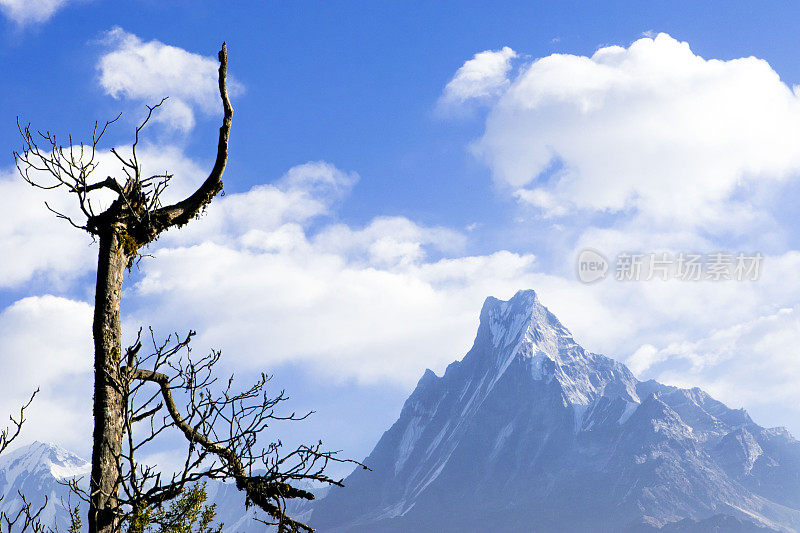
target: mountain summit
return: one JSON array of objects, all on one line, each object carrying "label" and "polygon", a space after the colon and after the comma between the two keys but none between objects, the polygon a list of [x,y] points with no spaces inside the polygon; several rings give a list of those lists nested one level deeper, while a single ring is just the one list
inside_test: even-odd
[{"label": "mountain summit", "polygon": [[78,502],[76,496],[70,497],[70,489],[63,483],[69,479],[87,477],[91,469],[90,463],[71,452],[57,445],[38,441],[3,454],[0,458],[0,495],[4,496],[0,503],[0,509],[13,517],[22,505],[20,494],[24,495],[36,510],[48,502],[40,517],[44,524],[55,526],[56,524],[67,527],[69,523],[69,512],[63,504],[70,502],[74,505]]},{"label": "mountain summit", "polygon": [[428,369],[404,405],[399,418],[364,461],[373,471],[357,470],[346,479],[344,489],[336,489],[314,506],[309,523],[326,532],[504,532],[548,532],[657,531],[719,531],[800,531],[800,445],[783,428],[766,429],[754,423],[744,410],[732,410],[699,389],[679,389],[652,381],[640,382],[622,363],[584,350],[531,290],[518,292],[509,302],[489,297],[484,304],[474,345],[462,360],[449,365],[441,378]]}]

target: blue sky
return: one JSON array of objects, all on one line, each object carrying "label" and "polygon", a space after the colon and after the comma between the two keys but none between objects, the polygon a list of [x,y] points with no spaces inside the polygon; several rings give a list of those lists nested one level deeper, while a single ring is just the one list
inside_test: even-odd
[{"label": "blue sky", "polygon": [[[634,8],[635,3],[614,3],[604,6],[582,3],[555,4],[512,2],[489,6],[479,2],[378,2],[254,3],[238,10],[207,2],[117,2],[113,8],[93,1],[67,5],[49,21],[22,29],[4,18],[3,62],[16,74],[3,80],[3,111],[7,121],[19,114],[34,123],[76,131],[93,120],[115,115],[120,106],[96,87],[95,62],[103,47],[97,44],[103,33],[116,25],[146,41],[154,39],[211,57],[224,39],[231,47],[231,68],[249,90],[237,102],[237,125],[233,139],[237,157],[232,159],[228,191],[241,191],[279,175],[298,162],[323,159],[346,169],[356,169],[365,178],[339,214],[345,221],[362,223],[376,214],[389,212],[411,216],[425,223],[467,225],[476,220],[509,219],[507,205],[493,195],[485,168],[467,155],[463,147],[481,131],[479,121],[438,121],[432,110],[443,87],[463,61],[479,51],[507,46],[535,58],[555,53],[589,54],[602,44],[627,44],[647,31],[662,31],[689,43],[700,56],[727,59],[751,55],[768,60],[787,83],[794,83],[800,75],[794,51],[800,43],[792,24],[798,9],[789,2],[775,2],[772,9],[755,9],[742,4],[663,3],[648,10]],[[185,139],[188,153],[202,157],[216,130],[208,124]],[[0,139],[7,146],[16,146],[14,128],[7,128]],[[471,205],[493,203],[480,210],[470,209]],[[119,140],[125,139],[125,130],[118,127]]]},{"label": "blue sky", "polygon": [[[0,244],[6,265],[0,268],[0,358],[18,385],[0,395],[0,406],[14,406],[29,388],[40,384],[53,392],[41,400],[29,437],[60,442],[87,455],[88,311],[95,253],[86,240],[49,218],[41,203],[46,193],[24,190],[14,175],[11,151],[19,147],[15,118],[63,134],[88,135],[92,122],[125,113],[109,135],[106,148],[126,143],[146,104],[170,95],[164,116],[149,129],[147,150],[155,167],[176,170],[176,194],[200,180],[212,159],[218,118],[213,83],[213,59],[223,39],[228,43],[235,113],[225,196],[196,227],[165,237],[125,285],[125,327],[153,324],[163,332],[196,328],[199,350],[220,346],[226,354],[225,368],[245,378],[260,370],[274,371],[298,410],[316,409],[319,414],[300,428],[287,429],[291,438],[323,438],[355,458],[366,455],[427,366],[438,372],[469,349],[484,296],[510,297],[516,289],[533,288],[587,348],[627,361],[640,377],[703,387],[734,407],[745,406],[765,425],[785,425],[800,434],[797,392],[800,285],[793,275],[800,264],[796,220],[800,150],[800,104],[791,87],[800,82],[798,5],[665,2],[644,9],[639,3],[315,2],[229,4],[201,2],[1,1],[2,63],[7,73],[0,82],[0,196],[7,222]],[[618,251],[760,251],[767,255],[759,282],[579,283],[573,273],[576,252],[589,245],[612,257]],[[19,356],[33,334],[43,363]],[[198,78],[172,79],[174,72],[197,73]]]}]

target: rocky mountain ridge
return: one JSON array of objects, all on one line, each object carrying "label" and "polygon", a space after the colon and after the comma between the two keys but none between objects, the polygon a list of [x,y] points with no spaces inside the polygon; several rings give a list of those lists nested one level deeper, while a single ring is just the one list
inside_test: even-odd
[{"label": "rocky mountain ridge", "polygon": [[800,531],[800,444],[784,429],[758,427],[743,409],[731,409],[699,389],[679,389],[652,381],[640,382],[623,364],[583,349],[564,326],[542,305],[534,291],[521,291],[508,301],[487,298],[474,344],[463,360],[450,364],[441,378],[428,369],[406,402],[396,423],[384,434],[365,462],[374,472],[355,471],[345,482],[346,488],[336,489],[314,506],[310,521],[322,531],[351,532],[415,531],[424,532],[461,531],[622,531],[630,527],[706,527],[718,516],[742,522],[744,528]]}]

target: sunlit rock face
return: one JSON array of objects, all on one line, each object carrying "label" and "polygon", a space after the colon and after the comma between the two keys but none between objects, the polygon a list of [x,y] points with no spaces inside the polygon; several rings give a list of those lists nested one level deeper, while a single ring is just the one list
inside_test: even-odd
[{"label": "sunlit rock face", "polygon": [[521,291],[508,301],[486,299],[474,345],[462,360],[450,364],[442,377],[426,370],[395,422],[364,461],[373,471],[357,470],[345,480],[346,489],[335,489],[313,506],[309,522],[323,532],[433,532],[502,531],[585,532],[651,531],[663,527],[668,531],[720,531],[720,524],[735,531],[800,530],[800,444],[783,429],[764,429],[753,422],[745,411],[730,409],[698,389],[683,389],[637,380],[625,366],[603,355],[590,353],[577,344],[568,330],[542,305],[534,291]]}]

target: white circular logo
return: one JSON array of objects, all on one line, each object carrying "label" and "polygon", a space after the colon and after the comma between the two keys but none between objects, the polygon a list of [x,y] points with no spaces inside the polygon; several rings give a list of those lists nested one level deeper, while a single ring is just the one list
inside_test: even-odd
[{"label": "white circular logo", "polygon": [[584,283],[593,283],[605,278],[609,268],[609,264],[606,258],[599,252],[595,250],[586,248],[578,254],[576,267],[577,269],[577,276],[580,281]]}]

